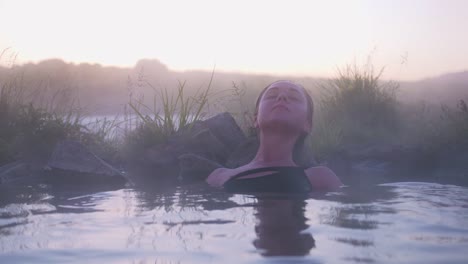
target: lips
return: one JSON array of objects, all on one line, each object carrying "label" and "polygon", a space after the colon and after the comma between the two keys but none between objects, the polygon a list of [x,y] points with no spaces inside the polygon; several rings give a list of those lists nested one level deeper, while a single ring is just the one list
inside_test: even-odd
[{"label": "lips", "polygon": [[289,109],[286,105],[282,104],[278,104],[274,105],[272,109],[284,109],[289,111]]}]

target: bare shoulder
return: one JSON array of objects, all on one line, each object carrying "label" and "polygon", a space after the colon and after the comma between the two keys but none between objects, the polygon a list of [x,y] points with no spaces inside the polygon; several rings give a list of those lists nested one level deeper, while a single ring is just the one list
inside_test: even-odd
[{"label": "bare shoulder", "polygon": [[205,181],[210,185],[216,187],[222,187],[225,182],[235,173],[236,169],[221,168],[217,168],[207,177]]},{"label": "bare shoulder", "polygon": [[318,166],[316,167],[311,167],[305,170],[307,176],[312,186],[313,187],[320,190],[337,190],[343,185],[341,181],[332,170],[327,167],[323,166]]}]

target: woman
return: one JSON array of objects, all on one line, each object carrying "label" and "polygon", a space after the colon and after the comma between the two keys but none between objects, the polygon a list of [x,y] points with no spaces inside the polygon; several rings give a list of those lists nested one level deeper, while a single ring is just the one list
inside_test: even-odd
[{"label": "woman", "polygon": [[232,191],[249,192],[290,192],[320,190],[337,190],[342,184],[338,177],[329,169],[323,166],[306,168],[299,167],[294,160],[293,154],[301,149],[304,144],[305,137],[312,131],[313,102],[310,96],[303,87],[290,81],[279,80],[269,85],[261,92],[257,101],[254,125],[258,132],[260,145],[255,157],[249,164],[233,169],[219,168],[212,172],[206,180],[211,186],[222,187]]}]

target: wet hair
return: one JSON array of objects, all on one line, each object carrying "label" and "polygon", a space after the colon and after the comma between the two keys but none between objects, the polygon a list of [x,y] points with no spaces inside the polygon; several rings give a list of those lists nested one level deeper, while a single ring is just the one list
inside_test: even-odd
[{"label": "wet hair", "polygon": [[[305,132],[300,135],[295,144],[293,150],[293,159],[296,164],[300,166],[310,166],[316,163],[312,160],[312,155],[310,154],[305,146],[306,137],[310,134]],[[260,93],[257,99],[255,109],[255,115],[257,115],[260,102],[264,94],[268,88],[275,84],[279,82],[287,82],[295,85],[301,88],[306,98],[307,104],[307,119],[312,125],[313,121],[314,105],[312,98],[306,89],[301,85],[289,80],[278,80],[272,83],[271,83],[264,88]]]}]

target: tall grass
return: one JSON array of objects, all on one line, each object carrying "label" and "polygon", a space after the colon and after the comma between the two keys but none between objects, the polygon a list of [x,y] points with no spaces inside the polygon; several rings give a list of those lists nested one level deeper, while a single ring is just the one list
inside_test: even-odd
[{"label": "tall grass", "polygon": [[187,82],[178,82],[178,86],[175,92],[171,92],[167,88],[163,89],[158,89],[144,79],[145,85],[149,86],[154,92],[152,99],[152,105],[145,104],[144,95],[135,99],[131,95],[128,105],[131,111],[128,114],[136,116],[136,120],[130,119],[135,124],[127,126],[132,128],[125,133],[124,144],[124,156],[131,158],[137,156],[146,148],[162,143],[178,131],[182,129],[190,131],[196,121],[201,120],[206,117],[206,112],[209,102],[209,98],[213,95],[211,91],[214,74],[213,70],[206,88],[199,87],[192,96],[188,96],[186,93]]},{"label": "tall grass", "polygon": [[466,102],[464,99],[460,99],[454,109],[444,105],[443,104],[442,109],[441,119],[442,123],[441,127],[446,129],[442,129],[442,133],[439,135],[442,140],[441,144],[451,145],[456,146],[468,146],[468,107]]},{"label": "tall grass", "polygon": [[319,85],[322,93],[318,101],[318,108],[315,115],[313,136],[310,143],[318,159],[323,159],[333,152],[344,146],[365,144],[381,142],[388,142],[394,139],[395,133],[398,129],[398,103],[396,99],[397,84],[392,82],[381,82],[382,69],[376,73],[371,65],[360,67],[353,65],[338,71],[338,77],[324,82]]},{"label": "tall grass", "polygon": [[460,99],[455,106],[420,104],[414,103],[405,105],[397,101],[396,96],[399,84],[392,82],[384,82],[380,80],[383,69],[376,73],[373,67],[367,65],[360,68],[356,66],[349,66],[338,72],[338,76],[318,85],[322,92],[314,118],[314,131],[309,143],[318,160],[325,160],[331,155],[343,149],[357,147],[364,147],[372,145],[392,145],[397,144],[421,150],[420,155],[436,155],[441,151],[459,149],[466,149],[468,145],[468,107],[465,99]]},{"label": "tall grass", "polygon": [[252,136],[256,134],[256,129],[254,128],[254,124],[255,102],[254,97],[248,97],[251,96],[247,94],[248,88],[245,82],[241,82],[240,85],[235,82],[232,83],[232,88],[228,90],[229,94],[228,98],[231,104],[229,111],[247,136]]},{"label": "tall grass", "polygon": [[16,94],[12,92],[16,86],[8,86],[2,85],[0,95],[0,127],[2,128],[0,132],[0,164],[20,158],[34,158],[38,157],[45,158],[50,154],[55,144],[59,140],[69,138],[79,138],[81,134],[82,128],[79,115],[71,112],[64,114],[49,112],[45,109],[34,107],[32,102],[28,102],[18,98]]},{"label": "tall grass", "polygon": [[214,69],[207,86],[205,89],[198,88],[193,96],[185,96],[186,81],[182,82],[179,81],[176,94],[169,92],[167,88],[163,89],[157,89],[150,82],[144,81],[155,93],[152,99],[153,104],[152,107],[144,103],[143,96],[136,100],[130,99],[129,106],[144,125],[151,126],[162,135],[167,137],[176,132],[180,128],[189,127],[193,126],[193,122],[199,120],[204,117],[204,110],[208,103],[208,99],[214,75]]},{"label": "tall grass", "polygon": [[[69,97],[71,95],[63,90],[56,91],[49,99],[44,106],[34,104],[34,99],[42,96],[42,89],[31,87],[26,87],[22,72],[18,72],[12,67],[9,72],[0,82],[0,165],[18,159],[46,159],[51,152],[55,144],[59,140],[69,138],[80,138],[83,134],[80,122],[81,118],[80,112]],[[68,105],[67,109],[61,108],[59,112],[57,105]],[[67,99],[66,103],[62,102]]]},{"label": "tall grass", "polygon": [[418,115],[418,119],[413,122],[410,131],[412,132],[414,139],[410,140],[428,152],[435,153],[442,151],[451,151],[459,149],[466,149],[468,146],[468,109],[466,101],[464,99],[460,99],[454,106],[442,105],[438,109],[434,106],[429,110]]}]

